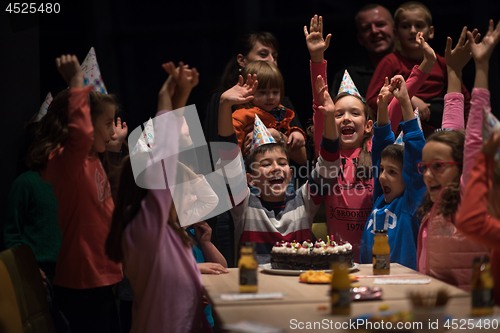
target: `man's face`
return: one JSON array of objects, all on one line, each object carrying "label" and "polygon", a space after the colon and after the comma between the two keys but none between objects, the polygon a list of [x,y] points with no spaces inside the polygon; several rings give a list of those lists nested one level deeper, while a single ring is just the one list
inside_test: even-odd
[{"label": "man's face", "polygon": [[376,8],[366,11],[358,13],[356,22],[358,31],[357,38],[359,43],[367,50],[369,54],[382,57],[389,53],[393,52],[394,48],[394,27],[391,15],[385,8],[377,7]]}]

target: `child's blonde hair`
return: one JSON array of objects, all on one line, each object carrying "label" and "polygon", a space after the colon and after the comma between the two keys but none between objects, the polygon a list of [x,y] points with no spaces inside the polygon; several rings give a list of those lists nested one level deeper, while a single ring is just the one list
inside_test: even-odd
[{"label": "child's blonde hair", "polygon": [[282,101],[284,94],[284,81],[282,75],[277,67],[273,64],[266,61],[259,60],[250,63],[243,68],[241,74],[246,82],[248,74],[257,74],[258,85],[257,89],[261,89],[274,88],[280,89],[280,105]]},{"label": "child's blonde hair", "polygon": [[429,27],[432,26],[432,15],[429,9],[423,4],[419,2],[415,1],[409,1],[399,6],[396,10],[394,16],[395,27],[397,27],[399,24],[401,14],[405,11],[411,11],[419,9],[424,13],[425,19]]}]

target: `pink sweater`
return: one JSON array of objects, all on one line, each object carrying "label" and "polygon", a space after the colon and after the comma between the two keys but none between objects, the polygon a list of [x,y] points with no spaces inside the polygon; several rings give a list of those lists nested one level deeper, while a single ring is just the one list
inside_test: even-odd
[{"label": "pink sweater", "polygon": [[488,212],[488,200],[490,188],[490,181],[495,164],[493,157],[478,153],[475,164],[471,172],[470,178],[465,190],[463,201],[456,224],[457,228],[467,237],[479,244],[483,244],[492,249],[490,259],[492,274],[494,278],[495,290],[495,303],[500,306],[500,220],[492,217]]},{"label": "pink sweater", "polygon": [[122,280],[122,266],[108,259],[105,253],[104,245],[109,232],[114,205],[107,176],[99,159],[95,156],[89,156],[93,141],[93,129],[88,102],[88,95],[91,88],[71,88],[69,93],[68,128],[68,137],[64,146],[55,150],[50,154],[46,169],[42,174],[42,179],[52,184],[55,196],[59,203],[58,222],[63,235],[61,247],[57,262],[54,284],[63,287],[77,289],[86,289],[112,285]]},{"label": "pink sweater", "polygon": [[[461,286],[465,289],[469,283],[472,265],[472,261],[464,258],[464,252],[452,253],[446,247],[445,239],[436,247],[429,253],[428,238],[437,236],[433,232],[437,230],[434,225],[430,234],[430,227],[432,223],[435,224],[441,219],[437,212],[431,215],[438,219],[435,221],[430,219],[428,214],[423,220],[420,227],[417,245],[417,260],[418,270],[424,274],[435,275],[440,279],[439,273],[432,274],[446,267],[437,267],[447,264],[446,270],[450,271],[455,270],[455,277],[451,277],[455,281],[446,281],[456,285]],[[475,156],[480,149],[482,144],[481,132],[483,119],[482,112],[483,107],[489,108],[489,91],[485,89],[474,88],[472,92],[471,105],[471,117],[469,117],[465,140],[463,168],[460,182],[461,186],[461,197],[462,195],[474,162]],[[463,129],[463,95],[459,93],[453,93],[445,95],[445,111],[443,117],[443,127],[456,130]],[[471,249],[469,252],[474,256],[484,253],[485,249],[477,247],[463,239],[462,245],[456,244],[465,251],[465,247],[470,245]],[[449,218],[452,223],[459,218],[455,213]],[[431,263],[428,258],[434,258]],[[442,259],[435,259],[438,255]]]},{"label": "pink sweater", "polygon": [[124,272],[129,279],[135,295],[133,307],[133,318],[131,332],[191,332],[199,321],[203,310],[201,276],[190,247],[186,247],[180,238],[167,223],[172,200],[168,181],[163,177],[164,173],[168,180],[176,179],[177,155],[179,148],[179,130],[183,122],[172,113],[168,113],[169,119],[163,124],[157,121],[163,112],[159,112],[155,120],[155,144],[152,152],[153,160],[145,172],[146,184],[154,173],[160,172],[160,181],[150,181],[163,189],[148,190],[146,197],[141,201],[141,209],[125,229],[122,240],[122,245],[124,252]]}]

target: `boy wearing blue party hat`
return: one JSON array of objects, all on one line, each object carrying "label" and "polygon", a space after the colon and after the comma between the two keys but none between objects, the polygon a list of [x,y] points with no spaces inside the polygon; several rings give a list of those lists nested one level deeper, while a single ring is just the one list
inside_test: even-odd
[{"label": "boy wearing blue party hat", "polygon": [[[290,242],[294,240],[301,242],[312,238],[311,229],[313,219],[323,198],[331,189],[338,175],[339,147],[337,131],[333,119],[333,103],[321,108],[326,118],[331,118],[331,121],[325,121],[323,138],[318,161],[307,182],[301,188],[287,195],[286,191],[292,175],[289,165],[288,150],[281,144],[276,142],[257,116],[255,120],[252,150],[246,158],[247,182],[258,189],[259,195],[252,194],[245,184],[241,184],[243,200],[230,211],[235,225],[235,234],[239,244],[250,242],[256,243],[256,252],[259,263],[270,263],[270,254],[274,243],[282,240]],[[237,140],[232,121],[232,105],[247,103],[252,100],[258,83],[256,75],[248,75],[245,85],[241,76],[237,85],[222,94],[219,109],[219,124],[218,128],[220,141],[231,142],[237,145]],[[226,160],[238,160],[239,148],[229,151],[221,152],[221,159]],[[326,86],[318,87],[322,96],[326,90]],[[234,197],[240,196],[234,193]]]}]

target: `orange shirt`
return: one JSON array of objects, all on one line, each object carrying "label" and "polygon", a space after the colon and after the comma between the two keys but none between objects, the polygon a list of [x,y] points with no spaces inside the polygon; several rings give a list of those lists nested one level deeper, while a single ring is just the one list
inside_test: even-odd
[{"label": "orange shirt", "polygon": [[107,176],[99,159],[88,155],[93,143],[93,129],[88,102],[88,95],[91,88],[71,88],[69,93],[68,118],[68,137],[64,146],[55,150],[50,154],[46,169],[42,174],[43,180],[51,183],[53,187],[55,196],[59,203],[58,222],[63,235],[61,247],[57,262],[54,284],[63,287],[77,289],[86,289],[100,287],[114,284],[122,280],[122,273],[121,264],[116,264],[106,257],[104,245],[109,232],[114,205]]}]

